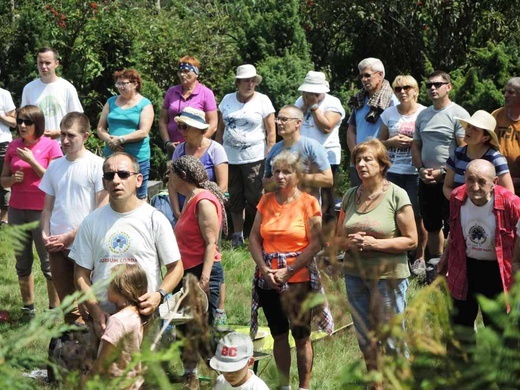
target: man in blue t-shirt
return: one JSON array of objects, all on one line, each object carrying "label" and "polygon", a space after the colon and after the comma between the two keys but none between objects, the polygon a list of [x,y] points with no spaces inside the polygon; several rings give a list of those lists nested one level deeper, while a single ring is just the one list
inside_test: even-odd
[{"label": "man in blue t-shirt", "polygon": [[304,165],[304,172],[299,182],[299,186],[306,191],[319,199],[319,188],[333,186],[333,180],[332,170],[328,158],[326,150],[320,143],[307,137],[301,136],[300,129],[303,122],[303,112],[299,107],[292,105],[287,105],[280,110],[276,119],[277,129],[278,133],[283,139],[272,147],[267,157],[265,167],[263,183],[266,192],[275,191],[275,185],[271,164],[272,159],[282,151],[287,150],[299,154]]},{"label": "man in blue t-shirt", "polygon": [[[347,138],[347,143],[350,153],[358,143],[363,142],[370,138],[377,138],[382,122],[380,115],[385,109],[398,103],[390,84],[385,78],[385,69],[383,64],[378,58],[367,58],[358,63],[359,77],[363,86],[351,99],[348,104],[352,111],[348,121]],[[350,180],[351,186],[356,186],[362,184],[354,167],[351,164],[350,171]]]}]

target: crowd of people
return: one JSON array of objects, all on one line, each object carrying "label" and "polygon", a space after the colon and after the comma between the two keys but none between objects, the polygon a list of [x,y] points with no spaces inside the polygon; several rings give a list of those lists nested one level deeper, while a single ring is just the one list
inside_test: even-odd
[{"label": "crowd of people", "polygon": [[[16,267],[25,319],[34,317],[33,241],[47,282],[50,309],[78,290],[89,295],[84,304],[76,305],[64,315],[65,322],[89,329],[98,354],[91,375],[129,376],[132,390],[141,387],[143,378],[140,365],[127,369],[133,353],[139,351],[144,328],[171,293],[180,290],[184,275],[193,275],[208,298],[207,325],[225,324],[225,280],[221,241],[229,232],[233,249],[245,246],[247,238],[254,268],[251,307],[251,337],[258,331],[259,309],[263,311],[274,342],[273,351],[281,390],[291,389],[289,331],[295,339],[299,389],[309,389],[314,354],[310,338],[313,325],[331,335],[335,324],[327,301],[309,310],[303,303],[311,294],[324,294],[317,255],[323,249],[341,256],[348,300],[360,348],[368,369],[378,369],[378,326],[405,311],[409,276],[424,274],[427,266],[434,266],[446,277],[455,308],[453,323],[472,333],[478,308],[476,293],[492,298],[510,289],[520,264],[520,164],[520,77],[511,78],[505,88],[505,106],[491,113],[480,109],[472,115],[450,100],[451,78],[445,71],[436,71],[426,77],[425,86],[433,105],[426,107],[418,103],[420,84],[411,75],[398,75],[391,84],[385,77],[384,65],[378,58],[365,58],[358,65],[361,88],[349,102],[346,141],[350,158],[350,188],[343,196],[337,216],[336,183],[342,154],[339,129],[346,116],[342,102],[332,95],[324,72],[309,71],[299,88],[301,97],[276,111],[268,96],[255,90],[263,81],[253,65],[245,64],[236,68],[235,91],[223,97],[219,106],[211,89],[199,82],[201,63],[189,55],[178,60],[179,84],[167,90],[159,117],[159,133],[170,162],[168,189],[173,222],[147,203],[150,166],[150,135],[155,115],[151,102],[141,94],[142,78],[134,68],[113,73],[118,94],[107,99],[97,125],[97,135],[105,144],[101,158],[84,147],[92,129],[73,86],[55,73],[60,59],[54,48],[40,48],[36,57],[40,77],[24,87],[21,106],[17,110],[8,91],[0,89],[0,150],[3,224],[17,225],[39,221],[16,254]],[[233,333],[219,341],[209,365],[222,373],[215,388],[266,389],[265,383],[249,369],[253,362],[251,338]],[[183,353],[184,377],[190,388],[198,388],[197,353]],[[409,356],[404,341],[385,338],[385,351]],[[186,344],[197,350],[195,328],[183,327]],[[253,218],[250,235],[245,234],[246,219]],[[13,140],[9,127],[17,128],[18,138]]]}]

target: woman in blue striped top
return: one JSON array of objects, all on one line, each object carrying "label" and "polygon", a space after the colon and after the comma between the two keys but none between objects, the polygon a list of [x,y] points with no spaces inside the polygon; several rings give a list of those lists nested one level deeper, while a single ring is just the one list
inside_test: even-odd
[{"label": "woman in blue striped top", "polygon": [[502,155],[499,150],[498,140],[494,130],[496,126],[496,120],[492,115],[482,109],[475,112],[471,118],[466,119],[454,118],[460,121],[465,130],[464,142],[467,144],[457,148],[447,161],[446,170],[446,174],[443,189],[445,197],[449,200],[453,189],[465,183],[464,174],[467,166],[473,159],[484,159],[489,161],[494,164],[498,178],[497,184],[505,188],[514,193],[514,188],[511,176],[508,168],[507,161]]}]

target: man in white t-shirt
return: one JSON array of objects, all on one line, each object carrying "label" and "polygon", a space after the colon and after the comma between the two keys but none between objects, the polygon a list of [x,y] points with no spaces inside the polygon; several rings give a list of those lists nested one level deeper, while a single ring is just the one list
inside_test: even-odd
[{"label": "man in white t-shirt", "polygon": [[[75,280],[77,288],[86,294],[91,293],[93,283],[99,282],[95,291],[96,297],[90,297],[86,302],[87,311],[92,319],[95,335],[100,338],[106,327],[106,319],[115,312],[115,306],[108,301],[107,283],[110,279],[111,270],[115,265],[123,263],[138,264],[147,272],[148,292],[139,298],[140,304],[140,314],[151,315],[180,281],[184,272],[177,243],[169,221],[163,214],[145,202],[137,198],[136,191],[142,183],[143,178],[139,171],[139,164],[133,156],[123,152],[116,152],[106,159],[103,166],[103,182],[109,196],[109,204],[94,211],[85,218],[79,228],[69,255],[75,262]],[[167,267],[164,277],[161,281],[161,265]]]},{"label": "man in white t-shirt", "polygon": [[[514,283],[514,272],[519,269],[518,249],[513,253],[515,245],[520,248],[518,240],[520,224],[520,198],[497,184],[497,178],[494,165],[487,160],[477,159],[469,163],[465,172],[465,184],[457,188],[452,192],[450,200],[450,233],[449,242],[439,264],[439,272],[447,275],[448,287],[454,303],[455,311],[453,318],[454,324],[473,332],[475,320],[477,316],[479,307],[476,295],[482,295],[492,300],[502,292],[508,293]],[[491,318],[483,312],[483,321],[486,326],[492,324]]]},{"label": "man in white t-shirt", "polygon": [[[2,170],[4,161],[5,153],[9,144],[12,140],[12,136],[10,128],[16,126],[15,109],[16,108],[10,93],[7,90],[0,88],[0,171]],[[0,184],[0,223],[7,223],[7,212],[10,194],[10,188],[3,189]]]},{"label": "man in white t-shirt", "polygon": [[[61,144],[65,156],[52,161],[45,173],[39,186],[42,191],[46,193],[44,206],[41,217],[42,232],[44,243],[49,255],[54,284],[61,301],[75,292],[74,277],[74,264],[68,257],[69,252],[80,224],[86,216],[96,208],[107,203],[107,193],[103,187],[102,177],[103,171],[103,159],[87,150],[84,145],[89,135],[90,129],[90,122],[87,116],[78,112],[73,112],[66,114],[61,123]],[[76,306],[71,312],[65,314],[65,322],[70,323],[81,322],[81,316]]]},{"label": "man in white t-shirt", "polygon": [[302,94],[294,104],[301,108],[304,114],[304,119],[300,129],[301,135],[318,141],[326,149],[329,162],[331,166],[334,182],[332,187],[325,187],[321,189],[322,208],[324,225],[331,224],[335,227],[335,193],[336,175],[341,159],[341,146],[339,136],[339,128],[345,116],[345,111],[339,99],[328,94],[329,90],[329,84],[323,72],[308,71],[303,83],[298,89]]},{"label": "man in white t-shirt", "polygon": [[45,136],[55,139],[60,138],[60,124],[63,117],[70,112],[83,112],[82,106],[79,100],[77,92],[74,86],[69,82],[56,74],[56,69],[60,64],[58,52],[54,49],[49,47],[44,47],[38,50],[37,59],[37,65],[40,77],[27,84],[23,89],[22,98],[22,107],[26,105],[36,105],[41,109],[45,117]]}]

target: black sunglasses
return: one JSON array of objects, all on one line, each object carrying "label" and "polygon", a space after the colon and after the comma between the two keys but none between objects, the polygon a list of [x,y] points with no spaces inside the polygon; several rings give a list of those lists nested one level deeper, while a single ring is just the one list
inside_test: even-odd
[{"label": "black sunglasses", "polygon": [[131,175],[135,175],[139,174],[137,172],[133,172],[122,170],[114,172],[104,172],[103,177],[104,180],[110,181],[114,180],[116,174],[117,172],[118,177],[123,180],[128,179]]},{"label": "black sunglasses", "polygon": [[22,125],[23,122],[26,126],[30,126],[34,124],[34,121],[30,119],[25,119],[17,118],[16,121],[18,125]]},{"label": "black sunglasses", "polygon": [[429,89],[433,86],[435,86],[436,89],[439,89],[442,85],[446,85],[450,83],[447,82],[426,82],[426,88]]},{"label": "black sunglasses", "polygon": [[399,93],[404,90],[406,92],[408,92],[412,87],[408,85],[404,86],[398,86],[394,87],[394,91],[398,93]]},{"label": "black sunglasses", "polygon": [[177,124],[177,128],[180,130],[184,130],[188,129],[188,126],[185,124]]}]

